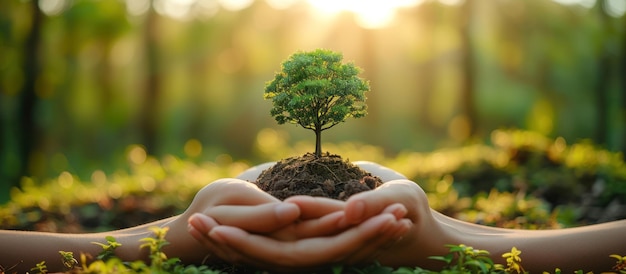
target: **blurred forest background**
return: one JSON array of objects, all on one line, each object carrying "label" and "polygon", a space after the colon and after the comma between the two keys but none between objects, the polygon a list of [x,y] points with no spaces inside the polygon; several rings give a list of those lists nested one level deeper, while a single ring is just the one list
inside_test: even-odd
[{"label": "blurred forest background", "polygon": [[626,152],[626,0],[288,0],[2,0],[0,4],[0,202],[7,201],[10,187],[18,185],[21,177],[49,178],[66,171],[87,179],[95,169],[109,173],[126,165],[126,156],[132,144],[141,144],[149,155],[176,155],[202,161],[229,158],[253,163],[266,160],[257,139],[287,136],[290,143],[314,139],[312,133],[295,126],[278,126],[269,114],[271,103],[262,98],[265,83],[271,80],[285,58],[297,51],[324,48],[342,52],[345,59],[364,69],[362,77],[370,81],[371,91],[367,93],[369,114],[323,133],[323,141],[368,144],[382,148],[387,156],[407,151],[423,151],[487,141],[493,129],[519,128],[572,141],[588,139],[611,151]]}]

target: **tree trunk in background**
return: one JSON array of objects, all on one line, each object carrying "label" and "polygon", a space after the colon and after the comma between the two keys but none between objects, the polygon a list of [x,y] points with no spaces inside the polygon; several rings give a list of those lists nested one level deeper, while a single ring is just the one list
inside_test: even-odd
[{"label": "tree trunk in background", "polygon": [[[618,74],[621,80],[621,99],[622,99],[619,110],[619,115],[621,115],[621,122],[622,126],[619,136],[618,140],[621,140],[618,145],[626,158],[626,129],[623,124],[626,124],[626,77],[623,76],[626,75],[626,35],[622,37],[621,62],[618,70]],[[621,19],[625,26],[622,27],[626,27],[626,20]]]},{"label": "tree trunk in background", "polygon": [[39,130],[36,124],[35,113],[35,106],[38,99],[36,95],[36,81],[40,71],[39,45],[41,38],[41,28],[43,15],[38,5],[39,1],[30,1],[32,16],[32,23],[30,31],[27,36],[25,41],[23,54],[24,58],[24,83],[19,94],[19,106],[17,111],[20,121],[17,126],[18,153],[20,157],[20,171],[15,178],[11,180],[15,186],[18,184],[21,176],[26,176],[30,175],[29,167],[31,156],[38,143]]},{"label": "tree trunk in background", "polygon": [[461,12],[462,12],[460,24],[461,46],[461,56],[462,60],[461,64],[462,70],[462,81],[460,93],[460,110],[467,122],[467,136],[470,137],[475,136],[477,124],[477,119],[474,101],[475,97],[475,62],[472,38],[472,15],[474,7],[474,0],[466,0]]},{"label": "tree trunk in background", "polygon": [[598,2],[597,7],[601,19],[602,25],[606,28],[608,33],[605,36],[601,44],[601,51],[598,58],[597,83],[595,90],[593,90],[595,96],[596,106],[596,131],[594,137],[596,143],[602,145],[606,145],[607,143],[608,122],[610,118],[609,115],[609,104],[608,100],[611,77],[611,62],[609,45],[613,39],[611,23],[611,19],[606,12],[605,8],[606,2],[603,0]]},{"label": "tree trunk in background", "polygon": [[[157,103],[161,88],[161,67],[159,63],[158,50],[158,16],[153,8],[150,7],[145,24],[144,36],[146,65],[146,79],[142,112],[140,115],[140,128],[142,136],[142,141],[148,154],[154,154],[156,149],[157,123],[158,108]],[[153,1],[151,1],[151,7],[153,6]]]},{"label": "tree trunk in background", "polygon": [[[431,112],[431,100],[435,87],[435,73],[438,63],[436,62],[437,58],[434,53],[437,50],[432,39],[425,39],[424,43],[427,44],[427,49],[429,53],[430,59],[420,64],[417,70],[417,77],[415,77],[418,81],[415,85],[416,89],[415,91],[418,95],[418,99],[415,103],[416,107],[415,109],[417,117],[421,127],[425,128],[428,132],[436,132],[441,130],[433,122],[430,112]],[[418,11],[415,17],[417,21],[416,24],[421,24],[425,23],[433,25],[436,20],[434,15],[437,14],[437,6],[432,4],[424,4],[416,11]],[[435,30],[428,29],[429,33],[433,38]]]}]

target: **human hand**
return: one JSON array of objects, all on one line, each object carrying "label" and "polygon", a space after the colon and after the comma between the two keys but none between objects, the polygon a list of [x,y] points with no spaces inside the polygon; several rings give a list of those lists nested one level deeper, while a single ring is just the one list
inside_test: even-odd
[{"label": "human hand", "polygon": [[290,203],[283,203],[269,194],[261,190],[255,184],[236,179],[221,179],[207,185],[198,192],[185,212],[160,226],[171,228],[166,237],[171,244],[165,247],[165,252],[178,257],[185,262],[202,262],[209,252],[221,258],[228,258],[223,254],[218,252],[204,241],[209,227],[216,223],[240,227],[241,229],[278,240],[290,240],[300,237],[309,237],[334,234],[343,228],[338,227],[341,214],[342,205],[337,202],[318,205],[314,208],[300,207]]},{"label": "human hand", "polygon": [[412,266],[419,265],[425,267],[434,265],[438,267],[437,262],[427,258],[434,254],[446,254],[445,244],[455,243],[452,236],[447,233],[440,221],[441,215],[430,208],[428,202],[426,194],[418,184],[409,180],[393,180],[386,183],[374,190],[355,194],[346,201],[345,212],[345,221],[349,224],[359,224],[377,215],[380,211],[391,205],[399,203],[407,210],[405,217],[411,224],[409,233],[382,252],[377,257],[378,262],[387,266]]},{"label": "human hand", "polygon": [[327,236],[301,238],[288,241],[283,241],[260,234],[251,233],[238,227],[233,226],[221,225],[216,222],[204,222],[207,233],[196,235],[196,238],[221,258],[232,263],[249,265],[262,269],[283,272],[288,272],[310,270],[327,267],[337,263],[348,264],[373,261],[376,251],[382,249],[403,236],[410,228],[410,222],[405,219],[398,220],[393,212],[402,207],[394,206],[386,212],[373,217],[358,225],[348,228],[343,232]]},{"label": "human hand", "polygon": [[[284,242],[224,226],[216,226],[214,231],[220,239],[219,246],[227,249],[233,260],[267,269],[297,270],[318,265],[337,263],[350,265],[371,263],[375,261],[388,266],[413,266],[417,265],[439,267],[436,261],[429,260],[427,256],[446,253],[445,244],[456,242],[438,220],[439,216],[430,209],[425,192],[415,183],[408,180],[394,180],[386,183],[377,189],[356,194],[346,201],[343,208],[343,216],[338,227],[346,226],[351,228],[336,234],[325,237],[315,237]],[[301,207],[313,208],[328,201],[329,199],[304,196],[289,197],[285,202],[294,203]],[[391,223],[390,227],[396,227],[395,234],[389,232],[393,229],[386,228],[383,222]],[[385,215],[394,218],[383,219]]]},{"label": "human hand", "polygon": [[[338,262],[349,264],[371,262],[380,251],[391,245],[400,237],[409,230],[411,224],[408,219],[402,219],[407,212],[406,208],[400,203],[389,203],[376,212],[369,208],[362,219],[354,218],[354,211],[346,216],[343,211],[345,204],[336,200],[303,196],[288,198],[285,204],[296,204],[301,211],[299,221],[274,231],[269,228],[260,230],[245,215],[256,217],[254,211],[261,210],[262,206],[248,209],[252,211],[240,215],[232,214],[234,208],[230,206],[220,206],[213,209],[209,216],[196,214],[190,221],[192,235],[219,256],[229,261],[243,263],[267,269],[280,270],[292,270]],[[355,162],[362,168],[386,181],[405,177],[395,171],[370,162]],[[274,163],[270,163],[250,169],[238,177],[250,180]]]},{"label": "human hand", "polygon": [[292,203],[284,203],[260,189],[252,183],[236,179],[222,179],[208,185],[198,192],[192,203],[182,216],[188,218],[190,233],[197,233],[196,227],[201,231],[207,230],[202,226],[206,223],[216,223],[238,227],[252,233],[262,234],[280,240],[288,240],[333,234],[346,227],[341,227],[339,222],[342,215],[340,211],[343,207],[342,203],[330,199],[324,203],[304,205],[300,207]]}]

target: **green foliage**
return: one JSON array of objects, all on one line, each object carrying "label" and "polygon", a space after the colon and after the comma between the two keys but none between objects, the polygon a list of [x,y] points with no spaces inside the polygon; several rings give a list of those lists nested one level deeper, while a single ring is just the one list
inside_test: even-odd
[{"label": "green foliage", "polygon": [[133,145],[128,148],[126,167],[107,175],[101,170],[94,170],[89,180],[85,181],[68,172],[62,172],[58,177],[46,179],[24,178],[21,187],[12,189],[10,202],[0,206],[0,228],[9,228],[29,230],[40,230],[60,232],[79,232],[102,231],[138,225],[177,214],[183,211],[199,189],[212,181],[221,178],[234,177],[247,168],[248,164],[233,161],[228,157],[221,157],[217,161],[198,164],[191,160],[185,160],[170,155],[159,159],[147,155],[143,147]]},{"label": "green foliage", "polygon": [[92,242],[92,243],[100,246],[104,249],[103,250],[96,258],[96,259],[106,261],[114,257],[115,257],[115,249],[122,245],[121,244],[117,242],[115,238],[112,236],[106,236],[105,239],[107,242],[107,244],[104,244],[96,242]]},{"label": "green foliage", "polygon": [[44,274],[48,273],[47,267],[44,260],[41,262],[36,264],[31,270],[33,274]]},{"label": "green foliage", "polygon": [[489,252],[484,250],[475,249],[465,245],[461,244],[459,245],[446,245],[449,249],[449,253],[443,256],[431,256],[430,259],[441,261],[445,263],[444,273],[491,273],[491,271],[495,269],[493,261],[491,260]]},{"label": "green foliage", "polygon": [[[576,225],[576,222],[587,223],[597,222],[606,216],[596,213],[611,205],[624,205],[626,201],[626,166],[622,154],[606,150],[585,140],[570,144],[560,137],[552,139],[534,132],[519,130],[497,130],[491,133],[491,144],[474,144],[455,149],[443,149],[429,153],[408,152],[397,157],[398,166],[388,165],[420,183],[434,200],[435,209],[449,213],[454,216],[459,212],[475,206],[486,195],[489,199],[498,197],[509,201],[508,215],[514,219],[520,217],[530,217],[527,210],[535,211],[535,219],[540,216],[553,217],[567,225]],[[613,214],[610,218],[617,219],[626,217],[622,214]],[[561,212],[565,215],[550,215],[549,211]],[[537,204],[539,208],[531,209],[527,204]],[[495,193],[510,193],[511,197],[506,197]],[[494,224],[499,222],[488,222]]]},{"label": "green foliage", "polygon": [[273,100],[273,107],[270,112],[279,124],[293,123],[314,131],[316,135],[316,155],[321,157],[321,141],[320,136],[321,132],[343,122],[349,117],[359,118],[366,115],[365,94],[369,89],[368,83],[358,77],[360,70],[351,63],[341,64],[343,58],[341,54],[328,50],[318,49],[311,52],[299,52],[294,54],[282,64],[282,71],[276,74],[274,79],[266,85],[264,98]]},{"label": "green foliage", "polygon": [[78,265],[78,261],[74,258],[73,253],[74,252],[59,251],[60,254],[62,258],[61,259],[63,264],[66,268],[71,269]]},{"label": "green foliage", "polygon": [[613,268],[614,271],[618,271],[619,273],[624,274],[626,273],[626,255],[622,256],[621,256],[617,254],[613,254],[609,256],[617,260],[615,265]]},{"label": "green foliage", "polygon": [[149,268],[151,273],[164,273],[173,266],[180,262],[177,258],[168,259],[166,255],[162,250],[162,248],[170,243],[165,240],[165,235],[169,229],[168,227],[159,228],[157,227],[153,227],[149,229],[154,233],[154,237],[148,237],[141,239],[142,245],[140,245],[140,248],[149,248],[149,257],[151,261],[151,264]]},{"label": "green foliage", "polygon": [[[188,265],[183,265],[178,258],[172,258],[168,259],[166,254],[161,249],[169,243],[164,239],[169,227],[151,227],[150,230],[154,233],[154,237],[147,237],[140,240],[142,243],[141,248],[145,248],[149,249],[149,260],[147,263],[142,261],[125,262],[116,257],[113,250],[122,245],[110,236],[106,237],[107,244],[95,243],[102,247],[103,251],[97,256],[95,261],[88,263],[85,254],[81,254],[81,267],[78,266],[78,262],[73,256],[73,252],[68,252],[60,251],[64,265],[69,268],[70,273],[83,274],[125,273],[176,274],[218,274],[223,272],[218,270],[214,270],[205,265],[200,266]],[[45,273],[46,269],[45,262],[42,262],[32,269],[39,271],[38,273]]]}]

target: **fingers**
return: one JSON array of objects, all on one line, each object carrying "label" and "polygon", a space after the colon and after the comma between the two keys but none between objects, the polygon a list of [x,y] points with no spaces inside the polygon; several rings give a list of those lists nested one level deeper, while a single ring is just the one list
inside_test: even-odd
[{"label": "fingers", "polygon": [[300,216],[300,208],[295,204],[275,202],[251,206],[229,205],[218,206],[207,209],[204,213],[212,218],[220,224],[239,227],[242,229],[255,233],[267,233],[275,231],[298,220]]},{"label": "fingers", "polygon": [[255,206],[217,206],[203,214],[194,214],[189,218],[188,222],[196,231],[202,235],[206,235],[214,226],[218,225],[235,226],[252,233],[264,234],[278,240],[287,241],[310,237],[317,237],[330,235],[338,233],[345,229],[347,225],[340,225],[345,215],[340,211],[334,212],[315,219],[305,220],[298,220],[299,212],[297,205],[288,203],[274,203]]},{"label": "fingers", "polygon": [[[278,264],[284,267],[308,267],[318,265],[323,265],[343,260],[361,249],[364,243],[375,242],[377,246],[396,236],[405,229],[406,223],[397,220],[392,214],[384,213],[369,219],[364,222],[341,233],[334,236],[309,238],[289,242],[279,241],[266,237],[249,233],[237,227],[223,226],[216,226],[208,234],[213,243],[224,250],[233,251],[236,257],[244,263],[256,264],[261,263],[269,265]],[[376,240],[384,237],[385,240]]]},{"label": "fingers", "polygon": [[[356,224],[361,222],[366,219],[386,210],[392,213],[396,216],[405,216],[407,213],[409,218],[413,218],[417,214],[416,209],[428,208],[428,204],[425,193],[416,183],[406,180],[394,180],[386,183],[372,191],[362,192],[354,195],[347,200],[345,208],[346,220],[348,224]],[[387,208],[392,205],[394,207]]]},{"label": "fingers", "polygon": [[317,219],[313,219],[295,222],[273,231],[262,235],[281,241],[293,241],[305,238],[320,237],[337,234],[343,231],[346,227],[340,227],[339,224],[344,219],[343,212],[335,212]]},{"label": "fingers", "polygon": [[413,226],[412,222],[408,219],[400,219],[394,229],[390,229],[385,232],[380,234],[375,238],[370,241],[362,243],[361,247],[348,257],[344,259],[343,263],[350,265],[355,264],[361,264],[370,263],[376,261],[381,253],[393,247],[403,239],[403,237],[407,235]]},{"label": "fingers", "polygon": [[194,214],[190,219],[189,217],[188,233],[210,251],[210,253],[221,259],[232,263],[247,262],[252,261],[252,258],[240,259],[244,256],[228,247],[220,244],[209,237],[207,232],[220,225],[215,220],[208,216],[201,214]]},{"label": "fingers", "polygon": [[334,199],[327,198],[321,197],[315,197],[309,196],[299,195],[297,196],[293,196],[286,199],[285,202],[296,204],[300,208],[301,212],[301,219],[306,220],[308,219],[319,218],[330,213],[338,211],[343,210],[345,205],[345,202]]}]

